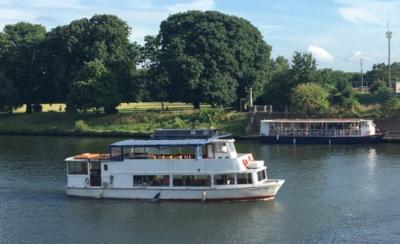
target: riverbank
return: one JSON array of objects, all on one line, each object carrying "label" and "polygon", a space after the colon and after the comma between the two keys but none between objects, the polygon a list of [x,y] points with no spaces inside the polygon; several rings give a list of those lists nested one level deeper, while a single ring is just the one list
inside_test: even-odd
[{"label": "riverbank", "polygon": [[232,133],[235,137],[241,137],[245,135],[245,129],[248,123],[248,117],[247,113],[240,113],[227,111],[216,109],[203,109],[198,111],[138,111],[127,113],[112,114],[112,115],[90,113],[84,114],[70,114],[63,112],[50,112],[31,114],[15,114],[11,115],[5,114],[0,114],[0,134],[23,135],[44,135],[67,136],[86,136],[109,137],[149,137],[156,128],[214,128],[218,129],[222,132]]}]

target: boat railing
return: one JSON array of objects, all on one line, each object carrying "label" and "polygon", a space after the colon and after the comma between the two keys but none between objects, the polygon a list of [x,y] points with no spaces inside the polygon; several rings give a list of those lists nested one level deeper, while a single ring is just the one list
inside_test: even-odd
[{"label": "boat railing", "polygon": [[357,129],[298,129],[288,128],[286,129],[271,129],[269,132],[269,136],[292,136],[325,137],[341,137],[356,136],[360,136],[361,134],[361,130]]}]

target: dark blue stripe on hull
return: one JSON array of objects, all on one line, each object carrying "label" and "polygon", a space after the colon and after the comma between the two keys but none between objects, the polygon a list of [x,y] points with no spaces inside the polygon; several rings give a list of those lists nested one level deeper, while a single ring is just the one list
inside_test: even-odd
[{"label": "dark blue stripe on hull", "polygon": [[381,142],[383,135],[375,135],[377,136],[355,137],[306,137],[284,136],[278,136],[280,137],[272,136],[260,136],[260,140],[262,143],[275,144],[365,144]]}]

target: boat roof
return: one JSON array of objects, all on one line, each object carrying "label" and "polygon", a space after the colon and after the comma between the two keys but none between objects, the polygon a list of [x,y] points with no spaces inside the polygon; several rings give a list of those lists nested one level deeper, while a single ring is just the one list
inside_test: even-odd
[{"label": "boat roof", "polygon": [[[133,140],[135,139],[124,140],[111,144],[111,146],[120,146],[118,147],[127,146],[146,146],[150,147],[165,146],[187,146],[204,145],[213,141],[221,141],[221,140],[220,137],[211,137],[213,138],[201,139],[180,139],[174,140],[168,139],[144,140]],[[222,141],[235,141],[232,139],[224,139]]]},{"label": "boat roof", "polygon": [[261,120],[261,122],[269,122],[288,123],[347,123],[362,122],[371,121],[373,120],[359,119],[274,119],[270,120]]}]

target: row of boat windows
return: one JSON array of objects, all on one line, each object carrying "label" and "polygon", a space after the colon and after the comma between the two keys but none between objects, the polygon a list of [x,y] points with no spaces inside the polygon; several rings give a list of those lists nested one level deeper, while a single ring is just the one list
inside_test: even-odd
[{"label": "row of boat windows", "polygon": [[[211,186],[211,175],[172,175],[172,182],[173,186],[187,186],[196,187]],[[170,186],[170,175],[133,175],[133,186]],[[235,185],[235,175],[236,175],[236,184],[252,184],[253,182],[251,173],[238,173],[238,174],[226,174],[214,175],[214,185]],[[265,170],[257,172],[257,177],[258,181],[263,181],[266,177]]]}]

